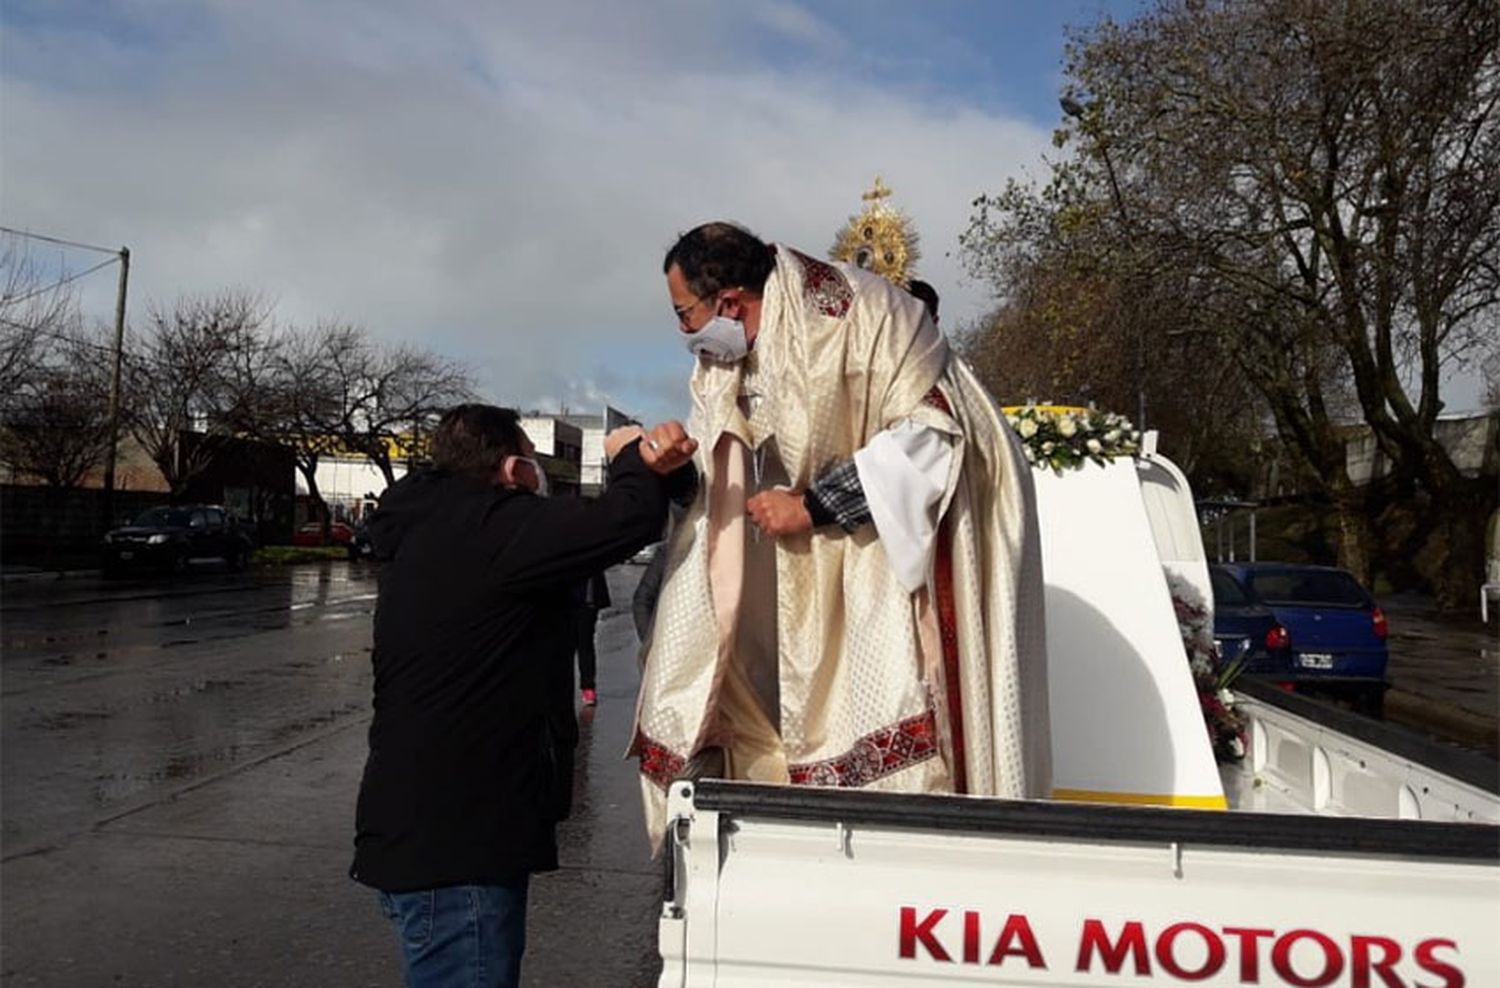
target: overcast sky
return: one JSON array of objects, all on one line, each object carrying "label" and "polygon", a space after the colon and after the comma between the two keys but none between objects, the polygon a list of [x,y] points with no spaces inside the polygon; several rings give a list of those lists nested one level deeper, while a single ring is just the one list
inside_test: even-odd
[{"label": "overcast sky", "polygon": [[[977,316],[988,304],[984,288],[965,282],[953,253],[976,194],[1000,189],[1009,176],[1040,175],[1057,112],[1064,25],[1133,14],[1137,0],[728,2],[568,0],[475,3],[360,0],[6,0],[0,46],[0,224],[132,250],[131,313],[139,317],[148,301],[233,286],[265,293],[284,322],[337,318],[362,323],[381,338],[418,342],[471,365],[487,398],[525,408],[595,410],[604,400],[649,419],[685,413],[690,356],[681,347],[660,273],[661,256],[679,232],[707,219],[731,218],[768,237],[823,255],[878,173],[922,234],[920,273],[941,291],[945,326]],[[90,312],[112,313],[113,271],[84,279]],[[84,254],[62,259],[76,271],[93,262]]]}]

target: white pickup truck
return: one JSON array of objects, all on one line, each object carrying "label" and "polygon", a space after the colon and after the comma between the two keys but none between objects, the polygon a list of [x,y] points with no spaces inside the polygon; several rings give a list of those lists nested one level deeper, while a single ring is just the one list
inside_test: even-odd
[{"label": "white pickup truck", "polygon": [[[662,988],[885,985],[1096,986],[1194,984],[1358,988],[1500,987],[1500,777],[1496,762],[1265,685],[1237,685],[1235,700],[1248,721],[1248,751],[1243,761],[1219,766],[1213,810],[1122,803],[916,795],[764,785],[717,780],[702,760],[669,789],[666,896],[659,924]],[[1148,451],[1137,466],[1145,511],[1137,513],[1156,549],[1150,564],[1193,577],[1204,564],[1190,497],[1179,471]],[[1053,749],[1073,773],[1142,772],[1137,788],[1201,792],[1206,779],[1183,773],[1186,739],[1201,744],[1202,727],[1188,725],[1133,762],[1079,743]],[[1143,586],[1142,578],[1098,582],[1098,561],[1053,567],[1043,551],[1048,580],[1077,579],[1077,593],[1106,594],[1099,586]],[[1054,740],[1062,705],[1073,702],[1075,722],[1132,715],[1128,704],[1096,705],[1057,692],[1054,674]],[[1073,480],[1042,490],[1043,541],[1047,541],[1047,497],[1062,505],[1089,492]],[[1115,502],[1135,482],[1117,472],[1086,480]],[[1069,627],[1054,635],[1049,597],[1049,662],[1058,673]],[[1133,682],[1166,684],[1170,676],[1142,665]],[[1090,537],[1094,547],[1131,524],[1112,521]],[[1146,604],[1126,602],[1121,621],[1140,615]],[[1103,738],[1127,738],[1133,732],[1117,724]]]},{"label": "white pickup truck", "polygon": [[1248,685],[1238,699],[1250,720],[1250,750],[1244,763],[1222,769],[1230,812],[774,787],[701,779],[672,785],[667,845],[669,891],[660,920],[661,986],[988,985],[1000,986],[1213,985],[1488,988],[1500,985],[1500,813],[1494,763],[1293,695]]}]

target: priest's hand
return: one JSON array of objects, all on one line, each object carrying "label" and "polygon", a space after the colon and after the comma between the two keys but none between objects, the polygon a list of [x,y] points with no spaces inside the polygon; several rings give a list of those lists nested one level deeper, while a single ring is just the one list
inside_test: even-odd
[{"label": "priest's hand", "polygon": [[647,467],[662,476],[668,475],[690,462],[698,447],[697,441],[689,436],[679,421],[672,420],[656,426],[646,432],[641,442],[640,450],[642,459]]},{"label": "priest's hand", "polygon": [[793,535],[812,531],[813,521],[805,506],[801,492],[781,490],[769,490],[756,495],[748,501],[747,510],[754,524],[763,532],[772,536]]}]

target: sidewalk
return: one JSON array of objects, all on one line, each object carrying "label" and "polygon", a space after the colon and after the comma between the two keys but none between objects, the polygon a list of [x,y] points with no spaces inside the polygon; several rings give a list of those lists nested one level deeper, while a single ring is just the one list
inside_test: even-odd
[{"label": "sidewalk", "polygon": [[1500,638],[1488,632],[1475,615],[1441,616],[1430,597],[1402,593],[1382,598],[1381,605],[1388,617],[1390,629],[1388,677],[1392,685],[1385,708],[1388,719],[1436,730],[1456,741],[1483,749],[1495,757],[1500,739]]}]

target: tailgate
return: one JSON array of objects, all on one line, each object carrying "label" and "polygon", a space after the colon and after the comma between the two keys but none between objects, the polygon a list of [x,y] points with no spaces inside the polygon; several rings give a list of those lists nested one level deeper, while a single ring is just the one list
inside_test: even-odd
[{"label": "tailgate", "polygon": [[670,851],[682,872],[662,924],[665,985],[1139,985],[1500,985],[1500,829],[1490,825],[1320,818],[821,790],[705,782],[673,785],[672,812],[680,815]]}]

